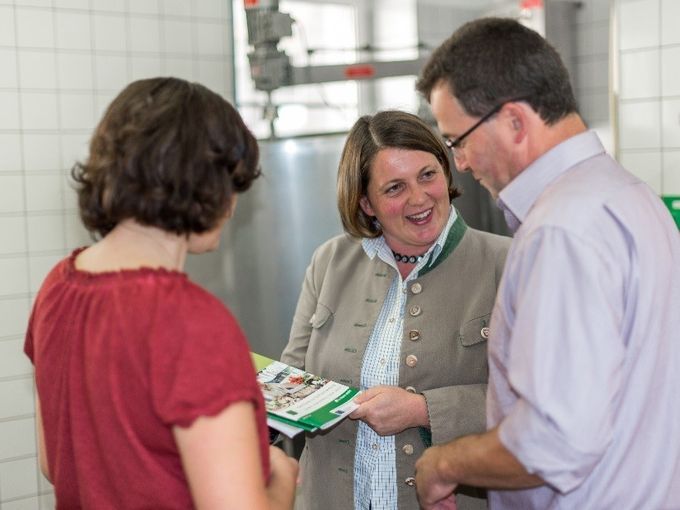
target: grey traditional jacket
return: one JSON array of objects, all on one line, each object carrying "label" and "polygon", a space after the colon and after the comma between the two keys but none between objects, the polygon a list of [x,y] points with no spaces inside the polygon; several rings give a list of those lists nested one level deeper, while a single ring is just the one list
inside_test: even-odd
[{"label": "grey traditional jacket", "polygon": [[[423,394],[426,399],[431,429],[410,428],[395,437],[399,509],[419,509],[413,484],[414,465],[430,439],[435,444],[445,442],[462,435],[485,431],[485,395],[488,372],[486,346],[490,316],[510,239],[468,228],[459,215],[451,229],[442,251],[431,267],[427,265],[409,285],[401,346],[400,386],[410,391]],[[307,270],[294,318],[289,342],[282,355],[283,362],[358,388],[364,351],[396,270],[376,256],[371,261],[364,251],[360,240],[342,234],[328,241],[317,249]],[[309,510],[344,510],[353,508],[353,477],[354,451],[357,427],[353,420],[346,420],[330,431],[307,438],[301,461],[302,485],[295,508]],[[485,499],[458,495],[459,510],[486,508]]]}]

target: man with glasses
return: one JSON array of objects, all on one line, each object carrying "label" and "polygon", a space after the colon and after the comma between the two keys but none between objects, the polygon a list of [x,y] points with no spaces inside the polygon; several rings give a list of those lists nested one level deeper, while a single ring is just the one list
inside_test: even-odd
[{"label": "man with glasses", "polygon": [[680,509],[680,235],[659,198],[645,185],[607,155],[595,132],[588,131],[579,114],[566,70],[557,52],[538,34],[510,19],[487,18],[466,24],[435,50],[416,87],[428,100],[459,171],[470,171],[496,198],[514,235],[490,324],[489,353],[490,376],[487,399],[487,433],[463,437],[427,450],[416,465],[416,484],[422,508],[453,508],[451,494],[460,484],[489,487],[490,508],[537,509]]}]

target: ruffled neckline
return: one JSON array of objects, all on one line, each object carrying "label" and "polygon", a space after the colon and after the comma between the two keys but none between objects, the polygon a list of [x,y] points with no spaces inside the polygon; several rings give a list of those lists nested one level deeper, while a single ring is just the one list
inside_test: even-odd
[{"label": "ruffled neckline", "polygon": [[120,279],[132,279],[147,276],[155,276],[187,279],[187,274],[182,271],[169,269],[161,267],[154,268],[144,266],[137,268],[127,268],[116,270],[98,272],[94,272],[77,269],[75,263],[77,256],[89,247],[85,246],[74,249],[67,260],[65,268],[68,276],[72,279],[82,281],[98,281],[115,278]]}]

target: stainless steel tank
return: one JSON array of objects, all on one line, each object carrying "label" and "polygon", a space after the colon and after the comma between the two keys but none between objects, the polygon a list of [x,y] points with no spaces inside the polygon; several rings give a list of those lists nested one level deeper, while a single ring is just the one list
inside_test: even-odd
[{"label": "stainless steel tank", "polygon": [[346,134],[260,141],[262,175],[245,194],[240,195],[234,217],[226,224],[219,251],[189,258],[186,269],[192,279],[207,288],[227,304],[242,326],[254,351],[270,357],[278,358],[287,341],[294,311],[306,268],[316,247],[329,238],[343,232],[336,204],[336,173]]}]

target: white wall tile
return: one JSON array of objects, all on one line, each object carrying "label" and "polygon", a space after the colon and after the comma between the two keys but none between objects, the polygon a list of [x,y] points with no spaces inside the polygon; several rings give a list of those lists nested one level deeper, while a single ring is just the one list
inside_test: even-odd
[{"label": "white wall tile", "polygon": [[639,98],[654,98],[659,97],[661,92],[660,83],[660,71],[659,67],[660,57],[660,53],[658,49],[639,51],[625,53],[621,54],[620,61],[620,96],[622,99]]},{"label": "white wall tile", "polygon": [[[33,374],[33,367],[29,359],[23,352],[24,338],[0,341],[0,377],[6,377],[27,376]],[[0,443],[0,459],[21,455],[30,454],[35,452],[34,448],[25,447],[17,444],[11,452],[15,454],[3,454],[3,449],[7,449],[11,446],[5,443],[9,441],[9,436],[5,435],[2,429],[4,423],[0,421],[0,437],[4,439]],[[26,420],[21,420],[24,426],[29,425],[32,427]]]},{"label": "white wall tile", "polygon": [[14,172],[22,169],[21,146],[20,134],[0,134],[0,175],[4,172]]},{"label": "white wall tile", "polygon": [[55,54],[51,51],[36,51],[24,50],[19,52],[18,56],[19,64],[19,83],[21,88],[42,89],[56,89],[56,63]]},{"label": "white wall tile", "polygon": [[95,81],[97,90],[114,90],[118,92],[129,83],[127,59],[122,56],[113,56],[99,55],[95,57]]},{"label": "white wall tile", "polygon": [[[222,0],[203,0],[194,3],[194,15],[199,17],[212,18],[212,19],[219,18],[223,19],[227,17],[228,10],[230,2],[226,2]],[[240,3],[236,3],[236,8],[242,8]]]},{"label": "white wall tile", "polygon": [[76,12],[70,12],[58,11],[56,14],[56,30],[57,48],[64,49],[90,50],[92,46],[91,31],[91,19],[89,14]]},{"label": "white wall tile", "polygon": [[38,491],[37,474],[37,458],[34,457],[2,463],[0,463],[0,491],[3,501],[10,499],[32,496],[36,495]]},{"label": "white wall tile", "polygon": [[199,72],[197,79],[202,84],[221,95],[228,97],[226,84],[229,77],[229,74],[225,65],[221,62],[217,62],[213,60],[198,60]]},{"label": "white wall tile", "polygon": [[39,498],[40,502],[40,510],[51,510],[56,508],[56,500],[53,492],[46,494],[40,494]]},{"label": "white wall tile", "polygon": [[619,46],[621,50],[652,47],[659,45],[659,0],[631,0],[618,3],[619,9]]},{"label": "white wall tile", "polygon": [[589,11],[590,21],[594,22],[609,21],[610,17],[610,0],[588,0],[586,3]]},{"label": "white wall tile", "polygon": [[18,98],[18,94],[15,92],[0,91],[0,111],[3,113],[0,116],[0,129],[14,130],[19,129],[20,125],[19,117]]},{"label": "white wall tile", "polygon": [[[22,294],[28,292],[27,263],[25,257],[13,257],[11,258],[4,258],[0,259],[0,280],[2,283],[2,292],[6,295]],[[0,377],[7,375],[0,372]]]},{"label": "white wall tile", "polygon": [[26,210],[31,211],[62,210],[61,183],[60,175],[54,175],[28,175],[25,177],[26,187]]},{"label": "white wall tile", "polygon": [[205,23],[195,23],[194,28],[197,32],[197,47],[198,53],[202,55],[222,55],[226,52],[225,35],[225,24]]},{"label": "white wall tile", "polygon": [[125,9],[125,0],[91,0],[91,8],[96,11],[108,11],[123,12]]},{"label": "white wall tile", "polygon": [[664,195],[680,196],[680,151],[668,151],[663,153],[663,187],[662,191]]},{"label": "white wall tile", "polygon": [[123,16],[112,14],[98,14],[93,16],[93,25],[95,49],[99,50],[118,51],[126,51],[126,28],[125,19]]},{"label": "white wall tile", "polygon": [[92,238],[88,231],[86,230],[77,214],[73,213],[74,214],[67,214],[65,219],[66,237],[66,243],[69,251],[79,247],[93,244]]},{"label": "white wall tile", "polygon": [[53,0],[54,4],[54,7],[58,8],[81,9],[89,9],[90,5],[89,0]]},{"label": "white wall tile", "polygon": [[24,207],[23,179],[20,176],[0,175],[0,212],[18,212],[23,211]]},{"label": "white wall tile", "polygon": [[29,283],[31,292],[38,292],[46,276],[54,267],[57,263],[63,259],[63,255],[45,255],[43,256],[30,256],[29,261]]},{"label": "white wall tile", "polygon": [[93,73],[92,56],[89,54],[77,54],[59,53],[57,57],[58,79],[58,85],[60,89],[77,90],[91,90],[93,87]]},{"label": "white wall tile", "polygon": [[647,101],[636,103],[627,103],[619,105],[619,137],[621,149],[652,148],[659,148],[661,140],[659,101]]},{"label": "white wall tile", "polygon": [[131,60],[132,67],[131,76],[131,81],[147,78],[157,77],[161,75],[161,60],[157,57],[132,57]]},{"label": "white wall tile", "polygon": [[95,123],[94,116],[94,104],[92,95],[89,93],[80,94],[62,93],[59,98],[60,110],[61,128],[70,129],[92,129]]},{"label": "white wall tile", "polygon": [[[0,459],[5,459],[27,455],[36,454],[34,436],[35,422],[33,418],[27,418],[23,419],[15,420],[4,422],[0,422],[0,436],[3,440],[0,444]],[[3,503],[3,510],[5,509],[5,503]]]},{"label": "white wall tile", "polygon": [[0,6],[0,45],[5,46],[15,46],[15,31],[14,8],[10,6]]},{"label": "white wall tile", "polygon": [[130,50],[138,52],[160,52],[160,24],[158,18],[138,17],[132,17],[130,20]]},{"label": "white wall tile", "polygon": [[24,166],[25,170],[31,171],[42,170],[58,170],[60,167],[60,146],[58,134],[32,134],[26,133],[23,140]]},{"label": "white wall tile", "polygon": [[89,132],[86,134],[62,134],[60,138],[61,148],[61,168],[67,171],[70,170],[77,161],[84,162],[88,154],[88,147],[90,136]]},{"label": "white wall tile", "polygon": [[162,10],[165,15],[184,16],[191,16],[191,2],[187,2],[186,0],[160,0],[161,2]]},{"label": "white wall tile", "polygon": [[114,91],[109,92],[105,93],[98,93],[95,97],[95,120],[96,118],[98,123],[102,118],[104,114],[108,107],[119,92],[123,88],[122,86]]},{"label": "white wall tile", "polygon": [[675,99],[671,100],[662,100],[662,142],[665,149],[671,148],[680,149],[680,99]]},{"label": "white wall tile", "polygon": [[187,21],[171,19],[166,19],[163,24],[164,36],[164,51],[172,53],[179,53],[188,54],[192,53],[192,46],[191,23]]},{"label": "white wall tile", "polygon": [[[78,210],[78,201],[77,194],[74,187],[74,184],[69,174],[64,177],[65,182],[63,191],[64,211],[73,211]],[[68,236],[67,239],[67,246],[71,246],[68,242]]]},{"label": "white wall tile", "polygon": [[28,216],[27,220],[28,228],[28,247],[31,252],[51,250],[64,250],[65,246],[65,237],[63,215]]},{"label": "white wall tile", "polygon": [[[18,216],[4,217],[0,216],[0,231],[3,235],[0,235],[0,254],[21,253],[25,253],[27,249],[26,226],[24,216]],[[6,319],[6,315],[0,313],[0,323]],[[0,324],[0,336],[2,336],[2,325]],[[2,303],[0,300],[0,310],[2,310]]]},{"label": "white wall tile", "polygon": [[680,96],[680,67],[678,64],[680,61],[680,47],[666,47],[662,49],[661,57],[662,95],[665,96]]},{"label": "white wall tile", "polygon": [[[0,69],[2,69],[2,73],[0,73],[0,88],[15,88],[18,86],[17,71],[17,61],[15,49],[10,49],[0,48]],[[1,25],[0,30],[2,30]]]},{"label": "white wall tile", "polygon": [[25,129],[36,129],[41,130],[58,128],[57,98],[53,93],[45,92],[22,92],[20,95],[22,119],[22,127]]},{"label": "white wall tile", "polygon": [[680,44],[680,31],[678,25],[680,18],[680,2],[677,0],[661,0],[661,40],[662,44]]},{"label": "white wall tile", "polygon": [[651,152],[622,152],[619,158],[620,164],[650,186],[657,194],[661,194],[661,153],[657,151]]},{"label": "white wall tile", "polygon": [[[0,299],[0,317],[2,317],[2,321],[0,321],[0,337],[4,337],[16,335],[24,335],[26,331],[27,327],[30,307],[28,298],[14,298],[10,299]],[[27,274],[23,276],[27,279]]]},{"label": "white wall tile", "polygon": [[4,502],[2,505],[2,510],[40,510],[40,496],[34,496],[27,498],[14,500],[9,502]]},{"label": "white wall tile", "polygon": [[[34,415],[34,401],[33,378],[29,377],[15,380],[0,381],[0,419],[4,419],[24,415]],[[0,463],[0,493],[3,499],[20,496],[19,494],[12,496],[8,496],[5,490],[5,473],[1,469],[4,463]]]},{"label": "white wall tile", "polygon": [[48,8],[52,6],[51,4],[51,0],[21,0],[19,4],[23,7],[27,6],[40,7],[46,7]]},{"label": "white wall tile", "polygon": [[190,81],[194,81],[193,66],[193,59],[171,58],[167,58],[164,63],[164,74],[184,79]]},{"label": "white wall tile", "polygon": [[52,14],[52,10],[23,9],[19,6],[16,11],[17,38],[18,46],[28,48],[52,48],[54,45],[54,27]]},{"label": "white wall tile", "polygon": [[129,3],[129,12],[133,13],[156,14],[160,14],[160,8],[158,0],[137,0]]}]

